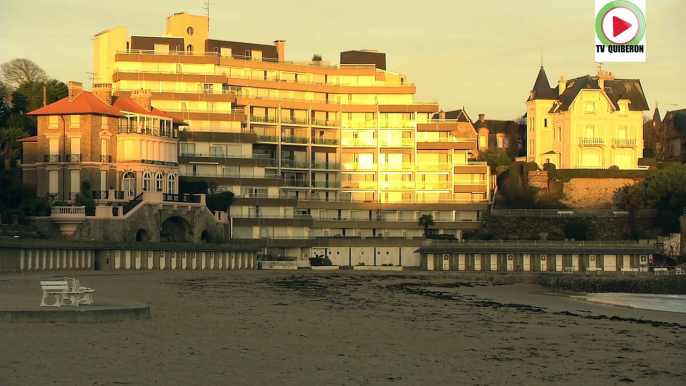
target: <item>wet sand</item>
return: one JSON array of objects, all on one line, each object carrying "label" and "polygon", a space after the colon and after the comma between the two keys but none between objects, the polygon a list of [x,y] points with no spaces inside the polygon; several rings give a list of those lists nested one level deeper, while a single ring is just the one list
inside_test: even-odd
[{"label": "wet sand", "polygon": [[547,295],[542,287],[521,284],[494,286],[461,275],[409,272],[389,274],[362,272],[190,271],[191,272],[93,272],[4,274],[0,280],[0,306],[13,296],[35,295],[37,304],[41,296],[39,282],[42,278],[68,276],[80,279],[82,284],[96,289],[96,297],[138,301],[150,304],[152,319],[102,324],[2,324],[0,334],[0,382],[3,386],[60,384],[81,385],[409,385],[432,384],[498,385],[573,384],[600,385],[683,385],[686,378],[686,315],[606,306],[561,296]]}]

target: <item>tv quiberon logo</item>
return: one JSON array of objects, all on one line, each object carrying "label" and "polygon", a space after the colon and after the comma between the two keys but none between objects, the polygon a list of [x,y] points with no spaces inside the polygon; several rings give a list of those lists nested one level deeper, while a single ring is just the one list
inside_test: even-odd
[{"label": "tv quiberon logo", "polygon": [[595,62],[646,62],[646,0],[595,0]]}]

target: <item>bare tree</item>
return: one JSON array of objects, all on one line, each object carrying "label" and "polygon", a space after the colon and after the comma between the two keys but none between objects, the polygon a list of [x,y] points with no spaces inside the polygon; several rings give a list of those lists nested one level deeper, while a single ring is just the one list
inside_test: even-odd
[{"label": "bare tree", "polygon": [[44,70],[32,61],[28,59],[19,58],[3,63],[2,62],[0,75],[2,79],[2,83],[6,86],[12,89],[16,89],[20,84],[27,82],[36,82],[41,83],[45,82],[49,79]]}]

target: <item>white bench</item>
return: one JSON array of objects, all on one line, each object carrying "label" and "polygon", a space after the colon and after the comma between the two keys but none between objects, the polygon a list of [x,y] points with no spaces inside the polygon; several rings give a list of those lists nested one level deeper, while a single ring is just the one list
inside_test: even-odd
[{"label": "white bench", "polygon": [[[81,287],[78,280],[65,278],[64,280],[40,281],[43,294],[40,306],[52,306],[59,307],[62,305],[70,305],[77,306],[80,304],[92,304],[92,294],[94,290],[89,288]],[[54,302],[50,304],[45,301],[50,297],[54,297]]]},{"label": "white bench", "polygon": [[639,271],[639,268],[626,268],[622,267],[621,269],[623,276],[625,273],[626,272],[636,272],[637,275]]},{"label": "white bench", "polygon": [[587,267],[586,269],[587,273],[593,272],[597,272],[599,275],[603,270],[604,269],[597,267]]},{"label": "white bench", "polygon": [[668,268],[653,268],[655,275],[664,274],[664,275],[668,275]]},{"label": "white bench", "polygon": [[676,267],[675,270],[675,274],[679,275],[683,275],[686,274],[686,269],[680,267]]},{"label": "white bench", "polygon": [[563,272],[564,273],[573,274],[574,272],[574,267],[564,267]]},{"label": "white bench", "polygon": [[82,287],[79,280],[65,277],[64,279],[69,285],[71,291],[78,293],[77,298],[78,304],[82,304],[89,305],[93,304],[93,298],[92,294],[96,291],[94,289],[86,287]]}]

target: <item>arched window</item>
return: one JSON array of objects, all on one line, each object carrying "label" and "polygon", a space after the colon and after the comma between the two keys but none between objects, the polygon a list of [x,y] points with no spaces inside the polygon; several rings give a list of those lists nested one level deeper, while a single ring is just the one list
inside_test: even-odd
[{"label": "arched window", "polygon": [[193,52],[193,48],[192,44],[188,44],[186,48],[186,53],[188,54],[192,54]]},{"label": "arched window", "polygon": [[122,189],[125,195],[129,197],[135,197],[136,192],[135,191],[135,177],[134,173],[130,172],[126,172],[123,176],[122,183]]},{"label": "arched window", "polygon": [[164,183],[164,178],[162,174],[161,173],[157,173],[156,176],[156,183],[155,187],[157,192],[161,192],[163,191]]},{"label": "arched window", "polygon": [[143,191],[151,191],[152,186],[151,175],[149,172],[145,172],[143,175]]},{"label": "arched window", "polygon": [[171,194],[175,194],[176,192],[176,188],[175,190],[176,184],[176,179],[174,174],[169,174],[168,179],[168,189],[167,193]]}]

